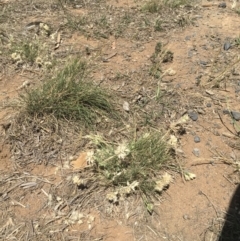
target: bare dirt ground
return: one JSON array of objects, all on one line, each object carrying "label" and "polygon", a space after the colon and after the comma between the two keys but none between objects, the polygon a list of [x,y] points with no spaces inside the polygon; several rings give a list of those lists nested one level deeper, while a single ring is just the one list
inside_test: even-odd
[{"label": "bare dirt ground", "polygon": [[[239,53],[240,39],[240,18],[229,0],[225,9],[209,3],[204,8],[201,1],[195,1],[191,6],[161,15],[140,11],[145,2],[129,0],[120,1],[110,0],[108,1],[67,1],[63,3],[64,11],[58,1],[45,2],[29,1],[0,1],[1,14],[0,21],[1,58],[0,95],[1,106],[0,113],[1,134],[0,161],[0,240],[7,240],[140,240],[180,240],[184,241],[197,240],[218,240],[231,199],[239,183],[239,165],[238,161],[240,156],[239,125],[227,111],[239,111],[240,75]],[[47,147],[48,156],[39,157],[37,163],[28,152],[37,142],[30,139],[23,142],[21,137],[29,131],[23,123],[16,123],[17,107],[11,108],[19,94],[23,93],[25,88],[34,88],[47,76],[53,74],[56,70],[48,70],[44,64],[38,65],[18,64],[16,59],[12,59],[13,44],[18,45],[21,38],[30,41],[35,41],[48,48],[40,51],[48,57],[41,56],[43,63],[57,61],[56,67],[65,64],[71,56],[83,57],[91,64],[91,74],[95,83],[112,91],[118,98],[119,107],[126,119],[122,134],[116,126],[111,127],[112,136],[108,125],[104,127],[104,135],[111,140],[120,140],[130,136],[125,133],[133,127],[141,131],[147,124],[162,130],[168,130],[170,124],[175,122],[185,114],[194,112],[198,117],[194,122],[191,117],[185,127],[185,133],[178,136],[177,161],[182,170],[178,173],[172,172],[174,179],[170,185],[155,202],[154,212],[150,215],[144,207],[140,195],[132,196],[115,205],[106,201],[106,190],[97,188],[92,181],[87,189],[79,189],[71,183],[72,176],[79,172],[78,168],[85,167],[86,155],[82,154],[76,165],[70,162],[89,148],[83,140],[76,144],[81,138],[80,134],[66,136],[68,148],[55,153],[53,148]],[[36,40],[34,31],[24,35],[23,31],[26,25],[39,20],[52,26],[52,32],[60,33],[61,41],[56,48],[57,34],[52,38],[37,33],[40,38]],[[164,47],[173,53],[174,59],[161,64],[161,71],[157,67],[152,59],[157,42],[163,43]],[[17,124],[20,128],[19,141],[12,142],[8,140]],[[187,171],[194,173],[196,178],[187,182],[182,174]],[[163,96],[165,104],[154,102],[158,89]],[[122,108],[124,100],[130,104],[130,111],[126,112]],[[81,176],[87,180],[93,174],[81,170]],[[158,17],[162,20],[161,31],[155,31]],[[147,101],[145,106],[137,105],[138,101]],[[199,150],[199,156],[193,153],[195,147]],[[195,142],[196,135],[200,138],[200,142]],[[19,88],[27,81],[27,87]],[[71,23],[66,16],[71,16]]]}]

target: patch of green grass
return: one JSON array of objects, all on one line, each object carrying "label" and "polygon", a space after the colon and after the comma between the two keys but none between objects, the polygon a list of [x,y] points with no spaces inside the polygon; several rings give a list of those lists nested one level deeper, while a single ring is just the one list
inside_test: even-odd
[{"label": "patch of green grass", "polygon": [[70,29],[82,32],[85,32],[85,29],[84,28],[88,22],[88,20],[86,16],[80,16],[77,18],[73,16],[69,15],[71,14],[66,14],[67,18],[67,22],[66,27],[70,28]]},{"label": "patch of green grass", "polygon": [[155,53],[156,55],[160,53],[162,51],[162,47],[163,47],[161,42],[157,42],[157,43],[155,47]]},{"label": "patch of green grass", "polygon": [[155,47],[155,51],[150,58],[153,64],[150,69],[149,72],[150,75],[157,79],[161,78],[162,71],[161,69],[161,65],[162,63],[171,62],[173,61],[174,53],[169,50],[165,49],[161,42],[157,42]]},{"label": "patch of green grass", "polygon": [[166,8],[170,8],[172,9],[180,7],[181,6],[188,5],[192,2],[189,0],[149,0],[148,2],[143,5],[142,10],[151,13],[157,13]]},{"label": "patch of green grass", "polygon": [[132,17],[130,13],[126,12],[125,12],[123,16],[122,15],[116,26],[112,30],[113,33],[112,34],[116,37],[114,38],[118,38],[124,35],[125,32],[129,25],[132,21]]},{"label": "patch of green grass", "polygon": [[109,26],[108,20],[106,15],[102,15],[104,16],[100,16],[102,17],[96,21],[95,20],[95,24],[99,26],[100,27],[105,29],[106,27],[106,29],[110,27]]},{"label": "patch of green grass", "polygon": [[64,13],[67,20],[66,27],[72,30],[80,31],[85,33],[86,32],[84,28],[84,27],[89,21],[87,17],[85,16],[79,16],[77,17],[70,13],[65,6],[65,4],[71,4],[69,5],[76,4],[75,1],[71,0],[65,0],[67,1],[61,0],[57,0],[58,3],[60,7]]},{"label": "patch of green grass", "polygon": [[1,11],[0,14],[0,24],[5,23],[7,18],[8,18],[8,14],[6,13],[4,12],[6,11]]},{"label": "patch of green grass", "polygon": [[21,56],[22,61],[26,62],[32,65],[35,61],[39,55],[40,47],[39,48],[39,43],[32,41],[34,42],[22,42],[18,44],[19,43],[13,44],[13,46],[11,52],[16,55],[20,54],[18,55],[20,56],[19,59]]},{"label": "patch of green grass", "polygon": [[28,62],[33,63],[36,59],[37,58],[39,49],[39,45],[35,43],[25,43],[24,45],[23,43],[22,50],[24,57]]},{"label": "patch of green grass", "polygon": [[173,8],[179,8],[177,7],[188,5],[192,2],[194,1],[186,0],[166,0],[164,1],[167,6]]},{"label": "patch of green grass", "polygon": [[162,22],[162,21],[163,20],[157,19],[154,26],[154,30],[159,32],[162,31],[163,31]]},{"label": "patch of green grass", "polygon": [[107,181],[108,184],[115,186],[126,186],[130,183],[137,181],[139,183],[138,187],[141,193],[147,194],[149,195],[154,192],[154,189],[156,184],[155,179],[157,175],[163,168],[167,166],[168,161],[170,161],[170,157],[169,150],[166,144],[162,139],[161,133],[153,132],[144,135],[137,139],[129,143],[125,143],[118,146],[117,147],[113,145],[105,143],[99,150],[96,155],[97,170],[102,174]]},{"label": "patch of green grass", "polygon": [[132,19],[132,17],[130,13],[126,12],[125,12],[124,16],[122,18],[122,22],[127,25],[131,23]]},{"label": "patch of green grass", "polygon": [[[108,39],[109,37],[112,33],[111,24],[111,20],[110,22],[109,16],[107,16],[104,12],[99,18],[95,19],[95,26],[98,27],[94,29],[93,32],[94,36],[97,38],[101,38]],[[122,34],[123,30],[120,28],[119,27],[116,31],[116,37],[118,37]]]},{"label": "patch of green grass", "polygon": [[160,1],[156,0],[152,0],[148,1],[144,6],[143,4],[142,10],[145,11],[149,12],[150,13],[155,13],[160,12],[158,11],[162,8],[161,7]]},{"label": "patch of green grass", "polygon": [[178,17],[177,20],[178,25],[183,28],[189,25],[193,24],[193,20],[187,15],[182,15]]},{"label": "patch of green grass", "polygon": [[154,63],[151,67],[149,71],[149,74],[155,78],[156,79],[160,79],[161,77],[162,72],[161,68],[160,63]]},{"label": "patch of green grass", "polygon": [[60,118],[70,120],[79,121],[85,125],[88,126],[93,124],[97,118],[103,115],[110,115],[114,113],[113,106],[110,102],[110,96],[103,90],[99,87],[96,86],[91,82],[86,79],[87,75],[87,67],[85,62],[75,60],[58,73],[56,77],[47,81],[40,87],[36,89],[28,91],[22,98],[25,104],[27,113],[34,116],[42,116],[50,114],[54,115],[58,119]]}]

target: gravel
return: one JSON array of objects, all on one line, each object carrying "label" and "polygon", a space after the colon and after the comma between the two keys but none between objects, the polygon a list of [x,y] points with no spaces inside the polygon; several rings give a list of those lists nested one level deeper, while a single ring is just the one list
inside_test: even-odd
[{"label": "gravel", "polygon": [[189,111],[188,113],[189,117],[190,118],[194,121],[197,121],[198,119],[198,113],[197,113],[193,111]]},{"label": "gravel", "polygon": [[197,157],[201,156],[200,155],[200,150],[198,148],[194,148],[192,153]]},{"label": "gravel", "polygon": [[195,136],[194,139],[195,144],[196,143],[199,143],[201,141],[199,136]]}]

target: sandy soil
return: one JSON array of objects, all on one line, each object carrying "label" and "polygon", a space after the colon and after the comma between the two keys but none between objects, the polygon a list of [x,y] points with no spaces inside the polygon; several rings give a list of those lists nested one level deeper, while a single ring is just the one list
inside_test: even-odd
[{"label": "sandy soil", "polygon": [[[198,121],[189,120],[185,134],[180,136],[178,161],[183,169],[195,174],[196,178],[188,182],[179,174],[173,172],[174,180],[156,203],[155,211],[151,217],[141,209],[133,210],[126,218],[124,207],[137,205],[141,202],[138,197],[126,201],[127,204],[112,208],[112,213],[108,215],[101,211],[103,207],[110,206],[105,204],[91,208],[86,207],[80,210],[83,214],[82,221],[57,231],[63,233],[62,240],[74,240],[74,235],[82,240],[180,240],[184,241],[197,240],[217,240],[220,231],[223,224],[224,216],[228,209],[233,195],[238,185],[238,174],[233,163],[239,159],[239,149],[228,143],[237,143],[237,139],[222,123],[235,133],[230,115],[223,115],[223,110],[230,109],[240,112],[239,99],[240,65],[235,63],[239,57],[239,46],[233,46],[227,52],[223,49],[224,43],[239,38],[240,18],[231,6],[231,2],[227,1],[227,8],[218,8],[218,6],[202,7],[198,2],[198,10],[191,15],[195,22],[183,28],[174,28],[141,42],[125,37],[102,39],[87,38],[80,33],[74,33],[70,36],[63,38],[63,46],[73,45],[75,49],[96,49],[96,60],[100,51],[105,58],[117,53],[106,62],[99,61],[98,66],[93,74],[95,81],[113,90],[127,100],[133,99],[143,88],[156,91],[157,87],[148,79],[142,80],[134,79],[134,75],[151,66],[151,58],[159,38],[175,54],[172,62],[164,63],[162,67],[163,71],[170,68],[176,71],[175,75],[162,77],[162,88],[167,88],[172,94],[171,101],[177,96],[175,107],[179,112],[173,111],[167,117],[169,122],[175,120],[183,113],[194,109],[198,114]],[[1,136],[0,158],[1,188],[1,203],[5,203],[0,210],[3,227],[0,228],[3,233],[6,226],[14,226],[18,229],[25,225],[29,231],[28,235],[32,235],[37,228],[35,224],[39,225],[50,217],[55,218],[52,212],[44,208],[50,201],[48,193],[65,181],[66,168],[62,162],[51,166],[33,164],[20,168],[11,156],[11,146],[5,144],[5,125],[13,118],[16,111],[12,109],[2,108],[0,112]],[[26,76],[31,79],[38,78],[35,74],[23,70],[10,73],[1,72],[0,87],[0,101],[5,104],[17,97],[19,92],[18,88],[27,80]],[[108,5],[126,10],[137,8],[138,4],[133,1],[119,1],[109,0]],[[219,76],[221,70],[228,72],[222,83],[227,83],[219,88],[211,88],[216,78],[212,82],[208,82],[209,76]],[[118,73],[131,74],[132,79],[116,81],[115,78]],[[20,185],[27,182],[37,182],[38,187],[33,190],[29,188],[24,189]],[[84,9],[73,10],[75,16],[87,14]],[[193,153],[193,148],[199,148],[200,156],[196,157]],[[194,136],[200,136],[200,143],[194,143]],[[10,187],[20,190],[11,195]],[[202,76],[200,84],[196,86],[196,78]],[[14,233],[5,236],[6,240],[10,240]],[[67,173],[74,172],[74,167],[69,167]],[[5,199],[4,194],[8,190],[9,198]],[[14,188],[16,180],[21,180]],[[82,236],[76,236],[80,230]],[[53,237],[48,240],[59,240]],[[67,239],[68,231],[71,235]],[[103,202],[108,202],[103,198]]]}]

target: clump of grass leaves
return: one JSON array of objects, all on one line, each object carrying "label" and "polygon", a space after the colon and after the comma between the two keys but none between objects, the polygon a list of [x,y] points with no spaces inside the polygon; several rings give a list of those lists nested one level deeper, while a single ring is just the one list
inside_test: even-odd
[{"label": "clump of grass leaves", "polygon": [[68,120],[79,121],[83,123],[87,126],[93,124],[97,117],[107,114],[113,113],[113,107],[109,100],[110,96],[102,89],[91,82],[87,80],[87,66],[85,62],[75,60],[68,65],[61,71],[54,78],[44,82],[43,85],[36,89],[28,91],[22,98],[25,103],[27,113],[34,116],[42,116],[50,114],[59,119],[64,119]]},{"label": "clump of grass leaves", "polygon": [[106,143],[99,150],[96,154],[96,160],[98,171],[105,177],[109,185],[118,186],[126,186],[130,183],[137,182],[139,183],[138,187],[141,192],[148,195],[154,191],[156,184],[155,179],[157,175],[163,168],[167,166],[167,163],[171,160],[169,150],[165,142],[161,139],[161,135],[155,132],[146,134],[136,140],[129,143],[124,143],[118,146],[117,147]]}]

